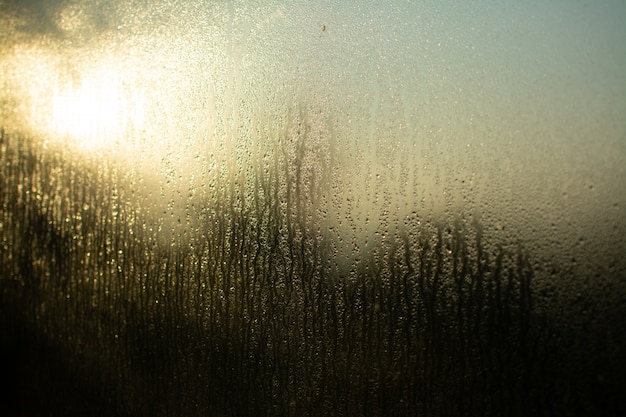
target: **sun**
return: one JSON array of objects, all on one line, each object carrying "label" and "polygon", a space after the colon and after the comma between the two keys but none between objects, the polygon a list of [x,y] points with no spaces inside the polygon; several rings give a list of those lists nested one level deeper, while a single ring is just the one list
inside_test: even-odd
[{"label": "sun", "polygon": [[96,150],[113,147],[126,139],[130,132],[141,126],[143,122],[143,107],[140,99],[126,88],[118,72],[104,70],[83,75],[80,80],[57,88],[52,97],[51,122],[51,127],[55,135],[69,140],[71,144],[86,150]]},{"label": "sun", "polygon": [[[139,53],[131,48],[118,51],[116,46],[104,51],[93,51],[87,48],[72,50],[49,50],[37,44],[25,44],[15,48],[12,53],[0,57],[0,72],[3,78],[0,82],[0,119],[7,120],[11,117],[11,125],[15,130],[36,139],[46,150],[83,157],[122,161],[144,164],[152,169],[152,164],[185,152],[193,142],[194,134],[201,131],[205,125],[197,116],[205,107],[189,101],[191,80],[182,75],[184,60],[157,52]],[[11,112],[2,112],[5,101],[15,109]],[[167,68],[158,63],[165,61],[172,63]],[[193,98],[205,99],[203,94],[196,93]]]}]

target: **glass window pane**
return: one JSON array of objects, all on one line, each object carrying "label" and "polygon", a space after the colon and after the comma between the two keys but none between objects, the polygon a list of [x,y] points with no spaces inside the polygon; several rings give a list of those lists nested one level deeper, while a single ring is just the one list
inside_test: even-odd
[{"label": "glass window pane", "polygon": [[620,1],[603,0],[589,4],[562,2],[404,2],[130,0],[1,0],[0,5],[0,325],[6,414],[345,416],[624,415],[626,282],[626,118],[626,6]]}]

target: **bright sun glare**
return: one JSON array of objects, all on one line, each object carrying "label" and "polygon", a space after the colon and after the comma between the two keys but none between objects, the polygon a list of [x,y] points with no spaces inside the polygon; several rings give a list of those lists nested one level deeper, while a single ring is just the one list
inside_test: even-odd
[{"label": "bright sun glare", "polygon": [[141,127],[143,120],[141,100],[126,91],[117,74],[113,71],[103,71],[98,73],[85,76],[77,86],[66,86],[55,91],[52,100],[51,126],[56,135],[68,139],[75,145],[86,150],[94,150],[116,146],[130,131]]},{"label": "bright sun glare", "polygon": [[[55,50],[49,51],[38,46],[28,44],[15,48],[12,54],[0,58],[0,74],[4,69],[6,76],[6,89],[0,92],[0,108],[4,92],[14,97],[20,112],[15,112],[15,125],[25,133],[42,140],[45,145],[86,155],[93,153],[98,156],[146,161],[162,160],[164,152],[179,148],[180,143],[170,141],[170,137],[180,137],[180,105],[183,96],[180,88],[172,89],[166,82],[172,75],[160,66],[155,67],[154,62],[162,59],[158,53],[143,55],[130,51],[125,54],[92,52],[88,50],[67,54]],[[191,124],[188,116],[183,129]]]}]

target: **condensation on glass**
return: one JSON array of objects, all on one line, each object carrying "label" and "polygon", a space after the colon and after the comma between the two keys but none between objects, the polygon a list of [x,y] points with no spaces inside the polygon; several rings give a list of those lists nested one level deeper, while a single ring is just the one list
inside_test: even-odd
[{"label": "condensation on glass", "polygon": [[626,9],[621,2],[567,3],[475,2],[471,4],[403,2],[168,1],[2,0],[0,4],[0,324],[6,411],[21,414],[308,416],[623,415],[625,326],[626,144]]}]

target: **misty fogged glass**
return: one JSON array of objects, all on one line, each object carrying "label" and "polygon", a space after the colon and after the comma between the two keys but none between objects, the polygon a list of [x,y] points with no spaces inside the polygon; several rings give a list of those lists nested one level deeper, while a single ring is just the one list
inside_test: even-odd
[{"label": "misty fogged glass", "polygon": [[11,409],[29,413],[98,410],[99,414],[182,415],[498,415],[623,413],[624,344],[626,156],[626,7],[616,0],[577,5],[566,2],[435,4],[405,1],[381,2],[23,1],[3,0],[0,50],[2,298],[3,348],[10,364]]}]

